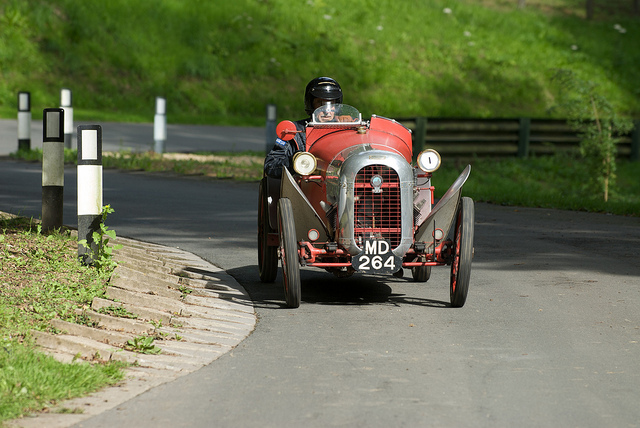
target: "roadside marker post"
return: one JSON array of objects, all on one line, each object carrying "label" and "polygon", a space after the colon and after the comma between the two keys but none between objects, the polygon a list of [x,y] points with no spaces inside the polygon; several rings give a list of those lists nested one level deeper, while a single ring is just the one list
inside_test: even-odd
[{"label": "roadside marker post", "polygon": [[102,154],[102,129],[100,125],[82,125],[77,127],[78,156],[77,161],[77,196],[78,226],[78,241],[85,239],[89,248],[78,244],[78,256],[81,262],[86,265],[93,265],[92,255],[97,254],[101,243],[96,243],[93,239],[93,233],[100,229],[103,200],[103,177]]},{"label": "roadside marker post", "polygon": [[31,122],[32,118],[31,109],[30,92],[22,91],[18,93],[18,151],[24,150],[27,151],[31,149]]},{"label": "roadside marker post", "polygon": [[165,150],[166,132],[166,99],[161,97],[156,97],[155,109],[156,111],[154,118],[154,152],[162,154]]},{"label": "roadside marker post", "polygon": [[273,147],[277,136],[276,131],[277,107],[273,104],[268,104],[266,108],[266,153],[268,154]]},{"label": "roadside marker post", "polygon": [[63,217],[64,163],[64,109],[56,108],[43,109],[43,142],[42,181],[42,230],[47,231],[62,227]]},{"label": "roadside marker post", "polygon": [[65,148],[72,149],[73,122],[72,94],[70,89],[63,88],[61,91],[61,104],[60,108],[64,109],[64,122],[65,126],[64,131],[64,142]]}]

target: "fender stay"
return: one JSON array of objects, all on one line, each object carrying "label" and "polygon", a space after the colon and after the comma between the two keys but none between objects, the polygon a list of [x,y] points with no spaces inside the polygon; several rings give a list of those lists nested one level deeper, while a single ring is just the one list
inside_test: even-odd
[{"label": "fender stay", "polygon": [[281,183],[281,198],[287,198],[292,201],[293,215],[295,221],[296,237],[296,241],[308,240],[308,231],[315,228],[320,234],[319,241],[329,241],[329,232],[326,226],[314,209],[309,201],[295,181],[290,172],[284,167]]},{"label": "fender stay", "polygon": [[462,187],[470,175],[471,165],[468,165],[443,196],[437,203],[434,208],[424,221],[418,228],[414,236],[416,242],[425,242],[429,244],[428,252],[434,251],[432,233],[435,228],[443,229],[445,239],[448,235],[460,200]]}]

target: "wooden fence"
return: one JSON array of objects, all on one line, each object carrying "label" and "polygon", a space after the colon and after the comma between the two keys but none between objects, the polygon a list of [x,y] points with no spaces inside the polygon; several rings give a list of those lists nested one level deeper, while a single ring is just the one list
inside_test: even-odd
[{"label": "wooden fence", "polygon": [[[567,124],[566,120],[518,118],[512,119],[451,119],[418,117],[410,119],[397,119],[413,131],[414,154],[418,153],[424,148],[433,148],[446,158],[497,157],[509,157],[514,156],[525,158],[531,155],[548,155],[563,151],[574,150],[578,148],[580,140],[575,131]],[[636,161],[640,160],[640,121],[635,121],[633,130],[630,134],[622,136],[618,148],[618,157]]]}]

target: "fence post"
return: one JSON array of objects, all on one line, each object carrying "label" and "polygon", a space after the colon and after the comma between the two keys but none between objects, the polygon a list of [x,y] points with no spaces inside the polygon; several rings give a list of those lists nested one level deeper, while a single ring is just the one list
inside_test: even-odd
[{"label": "fence post", "polygon": [[166,132],[166,102],[165,98],[160,97],[156,97],[156,105],[155,103],[156,112],[154,118],[154,152],[162,154],[165,150]]},{"label": "fence post", "polygon": [[634,128],[632,132],[631,139],[631,146],[630,161],[636,162],[640,160],[640,120],[634,120]]},{"label": "fence post", "polygon": [[78,244],[78,256],[81,262],[86,265],[92,265],[94,261],[92,256],[98,253],[98,243],[93,240],[93,233],[100,229],[103,200],[103,185],[102,180],[103,176],[102,157],[102,130],[100,125],[82,125],[77,128],[78,153],[77,158],[77,200],[78,222],[78,241],[85,239],[89,248]]},{"label": "fence post", "polygon": [[18,151],[24,150],[29,151],[31,147],[31,121],[32,117],[31,113],[30,92],[22,91],[18,93]]},{"label": "fence post", "polygon": [[268,154],[274,145],[277,136],[276,133],[277,107],[273,104],[268,104],[266,107],[266,153]]},{"label": "fence post", "polygon": [[61,102],[60,108],[64,110],[64,147],[70,149],[72,148],[73,122],[72,94],[70,89],[63,88],[61,91]]},{"label": "fence post", "polygon": [[42,230],[47,231],[56,228],[62,228],[63,218],[64,161],[64,110],[57,107],[43,110],[43,150],[42,173]]},{"label": "fence post", "polygon": [[518,151],[518,158],[527,158],[529,154],[530,132],[530,126],[531,122],[530,118],[519,118],[519,128]]},{"label": "fence post", "polygon": [[416,117],[416,123],[415,130],[413,134],[412,151],[413,149],[413,160],[417,160],[417,155],[424,149],[425,145],[426,136],[427,130],[427,123],[428,119],[425,117]]}]

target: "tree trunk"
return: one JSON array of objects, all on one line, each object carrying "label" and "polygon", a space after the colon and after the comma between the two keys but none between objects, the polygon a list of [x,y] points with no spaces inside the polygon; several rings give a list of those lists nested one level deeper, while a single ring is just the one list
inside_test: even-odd
[{"label": "tree trunk", "polygon": [[[593,18],[594,12],[594,0],[586,0],[586,17],[589,21],[590,20]],[[635,1],[637,0],[633,0]]]}]

